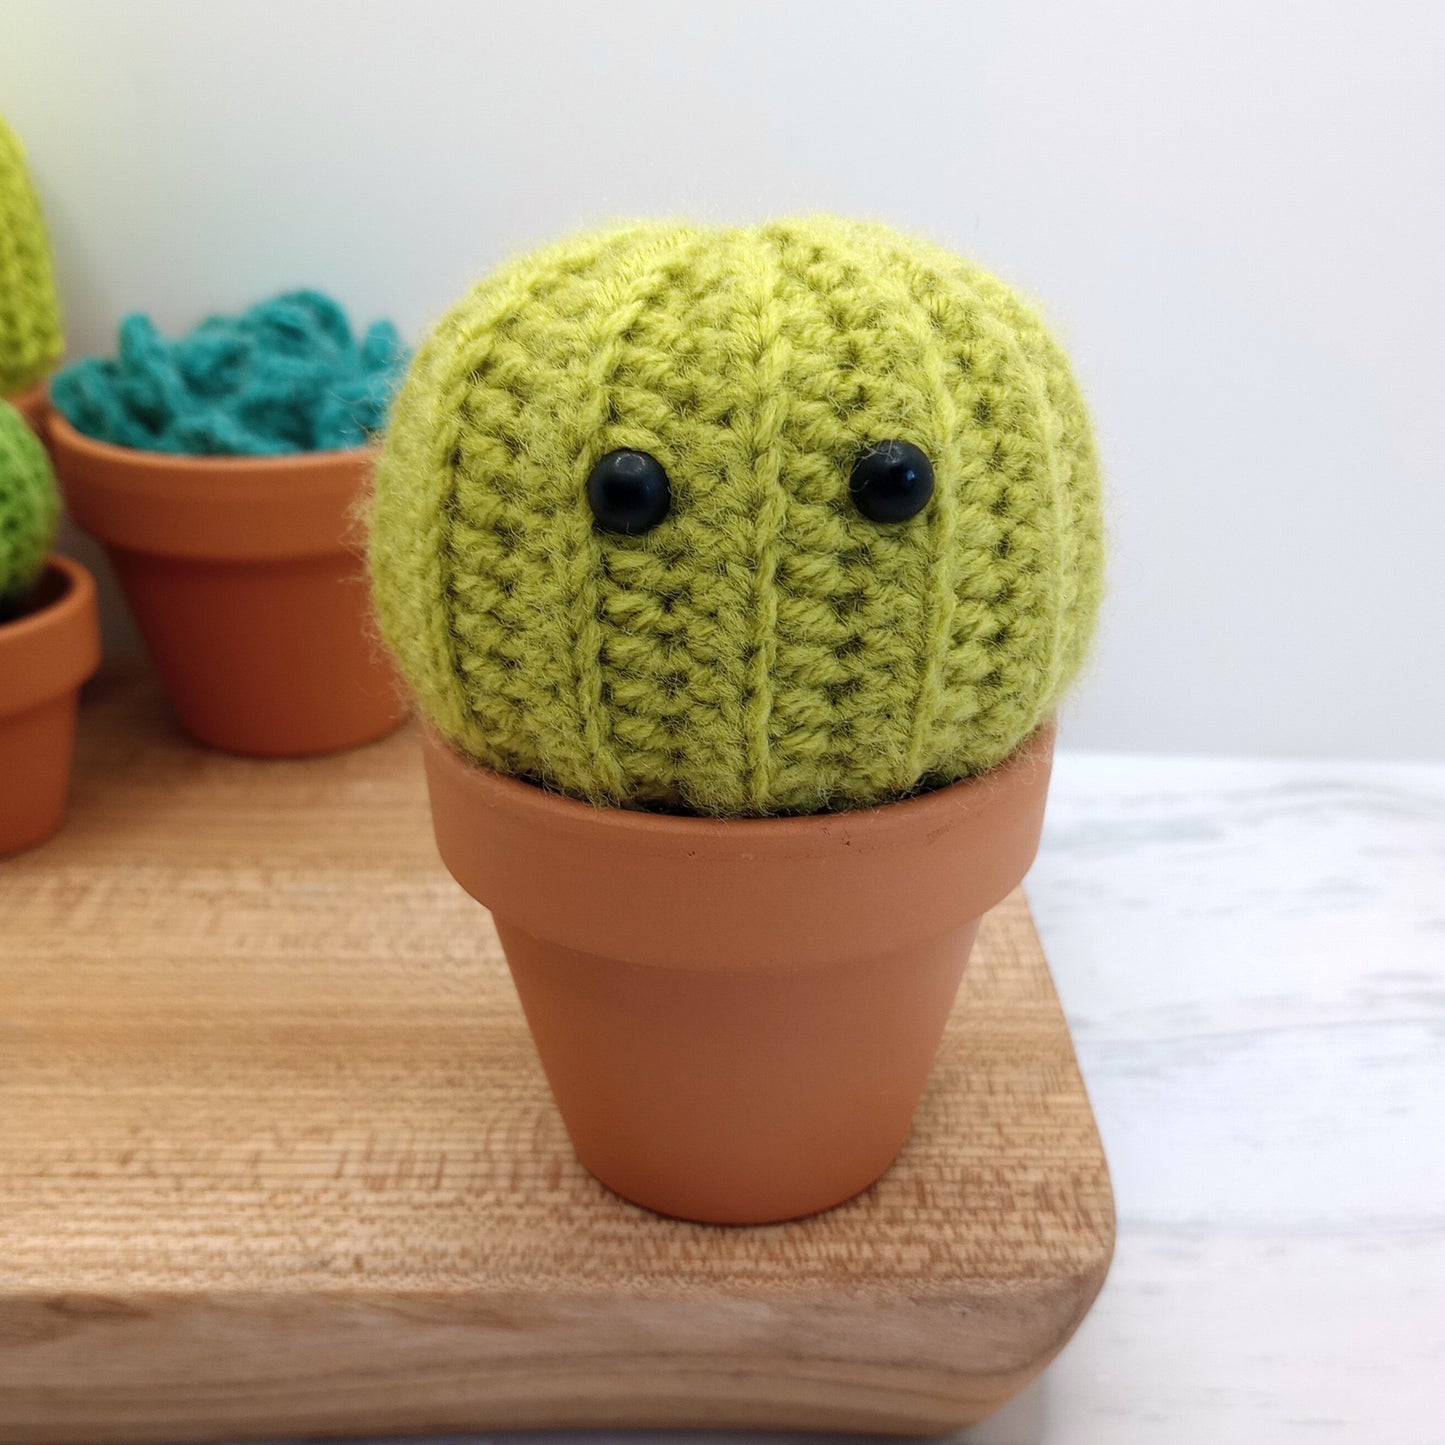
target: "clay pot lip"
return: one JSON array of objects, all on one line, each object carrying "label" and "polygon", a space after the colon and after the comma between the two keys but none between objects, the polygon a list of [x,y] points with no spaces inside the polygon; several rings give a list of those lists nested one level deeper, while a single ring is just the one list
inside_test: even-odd
[{"label": "clay pot lip", "polygon": [[67,507],[76,523],[111,548],[149,556],[209,563],[278,563],[344,552],[363,552],[362,505],[380,449],[376,443],[354,448],[259,457],[168,454],[118,446],[85,436],[52,407],[48,414],[47,435]]},{"label": "clay pot lip", "polygon": [[51,553],[42,574],[41,587],[53,582],[60,586],[58,594],[33,611],[0,626],[0,715],[15,715],[78,686],[95,672],[101,656],[97,591],[89,570],[70,557]]},{"label": "clay pot lip", "polygon": [[423,730],[424,761],[438,851],[455,880],[506,927],[576,952],[678,969],[729,972],[810,968],[904,952],[979,917],[1018,885],[1036,855],[1052,763],[1054,726],[1050,720],[994,769],[926,794],[855,811],[774,818],[721,819],[646,813],[587,804],[477,766],[430,727]]},{"label": "clay pot lip", "polygon": [[40,585],[52,574],[58,574],[62,585],[59,594],[25,615],[0,624],[0,649],[40,633],[62,627],[94,607],[96,595],[95,583],[89,571],[73,559],[57,553],[51,553],[47,558]]},{"label": "clay pot lip", "polygon": [[842,811],[772,817],[725,818],[652,812],[591,804],[489,768],[466,755],[424,718],[422,728],[427,749],[442,763],[451,779],[488,810],[526,816],[537,827],[574,836],[585,833],[594,845],[635,854],[684,852],[699,859],[761,855],[778,858],[815,854],[824,841],[829,849],[844,847],[862,852],[891,847],[902,837],[935,836],[970,816],[1023,772],[1048,764],[1056,734],[1056,719],[1051,716],[995,767],[956,782],[899,800]]},{"label": "clay pot lip", "polygon": [[254,473],[259,479],[302,469],[322,471],[338,464],[353,465],[358,458],[376,459],[381,449],[377,442],[355,447],[305,451],[259,456],[228,454],[196,454],[160,452],[108,443],[89,436],[76,428],[60,410],[52,405],[46,424],[56,444],[75,454],[121,468],[128,465],[143,466],[150,473],[168,473],[173,476],[199,471],[236,477]]}]

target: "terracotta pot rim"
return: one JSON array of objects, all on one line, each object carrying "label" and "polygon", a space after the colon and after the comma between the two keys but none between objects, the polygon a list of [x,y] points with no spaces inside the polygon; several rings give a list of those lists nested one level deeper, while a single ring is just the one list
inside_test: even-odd
[{"label": "terracotta pot rim", "polygon": [[90,573],[81,564],[61,554],[50,553],[40,578],[52,573],[60,574],[64,588],[59,594],[32,611],[0,624],[0,649],[23,638],[61,626],[76,615],[84,611],[95,595],[95,586]]},{"label": "terracotta pot rim", "polygon": [[94,580],[86,567],[67,556],[51,553],[41,579],[58,578],[62,591],[30,613],[0,625],[0,714],[13,715],[79,686],[99,666],[100,650],[97,595]]},{"label": "terracotta pot rim", "polygon": [[1052,758],[1054,729],[1050,721],[996,768],[943,789],[870,809],[782,818],[719,819],[643,813],[586,804],[474,765],[429,727],[422,737],[435,836],[443,861],[461,886],[509,927],[583,953],[689,970],[799,969],[854,958],[894,955],[979,917],[1019,884],[1037,849]]},{"label": "terracotta pot rim", "polygon": [[774,816],[719,817],[661,812],[593,804],[490,768],[472,759],[423,718],[422,726],[428,743],[455,763],[459,780],[465,776],[475,793],[514,813],[530,813],[540,825],[622,836],[646,848],[650,844],[671,851],[680,845],[788,855],[821,833],[848,835],[848,841],[839,846],[873,848],[890,846],[899,832],[915,833],[945,826],[969,813],[1025,769],[1035,768],[1053,745],[1057,721],[1050,716],[999,763],[981,773],[901,799],[844,810]]},{"label": "terracotta pot rim", "polygon": [[67,507],[77,524],[111,548],[156,557],[206,563],[276,563],[363,550],[358,502],[366,493],[379,449],[375,444],[349,449],[259,457],[178,455],[121,447],[87,438],[52,407],[48,422],[48,437]]},{"label": "terracotta pot rim", "polygon": [[106,442],[79,431],[53,403],[47,425],[53,436],[70,450],[120,466],[130,465],[143,466],[150,472],[178,473],[199,470],[235,475],[252,472],[262,475],[308,468],[309,463],[319,470],[361,457],[375,458],[381,451],[378,443],[370,443],[355,447],[300,451],[262,456],[238,454],[175,453],[153,451]]}]

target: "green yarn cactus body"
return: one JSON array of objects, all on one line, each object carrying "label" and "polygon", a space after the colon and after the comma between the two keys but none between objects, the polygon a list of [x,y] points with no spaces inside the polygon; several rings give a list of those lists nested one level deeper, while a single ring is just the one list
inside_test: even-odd
[{"label": "green yarn cactus body", "polygon": [[0,397],[12,396],[45,377],[61,357],[64,343],[49,240],[42,209],[28,169],[23,144],[0,117]]},{"label": "green yarn cactus body", "polygon": [[12,407],[0,401],[0,623],[23,612],[26,594],[42,572],[58,522],[58,499],[52,470],[46,451],[23,417]]},{"label": "green yarn cactus body", "polygon": [[[726,230],[649,223],[580,238],[520,259],[481,283],[448,314],[419,354],[396,406],[378,474],[371,558],[383,628],[425,710],[442,733],[482,763],[599,804],[671,808],[721,816],[759,816],[871,805],[983,771],[1002,760],[1048,716],[1084,658],[1101,596],[1100,474],[1085,408],[1066,359],[1030,309],[997,279],[942,250],[874,225],[813,219]],[[647,453],[665,468],[672,496],[666,517],[642,536],[603,531],[587,504],[588,480],[599,459],[617,450]],[[931,459],[936,483],[926,507],[906,522],[870,521],[849,496],[854,461],[886,440],[912,443]]]}]

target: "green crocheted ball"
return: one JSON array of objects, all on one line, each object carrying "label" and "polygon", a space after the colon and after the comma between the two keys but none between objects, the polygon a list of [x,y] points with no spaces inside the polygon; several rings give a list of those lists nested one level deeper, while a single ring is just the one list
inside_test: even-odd
[{"label": "green crocheted ball", "polygon": [[52,468],[45,449],[23,417],[14,408],[0,400],[0,620],[16,610],[18,601],[41,573],[55,534],[58,517],[58,500]]},{"label": "green crocheted ball", "polygon": [[[878,226],[822,218],[730,230],[646,223],[576,239],[515,261],[479,285],[446,316],[417,357],[395,409],[377,478],[371,560],[383,629],[423,707],[441,732],[484,764],[594,802],[745,816],[864,806],[982,771],[1004,759],[1051,711],[1084,657],[1101,595],[1100,475],[1089,422],[1067,359],[1031,310],[999,280],[949,253]],[[601,459],[617,451],[647,454],[665,471],[671,509],[639,535],[605,528],[589,506],[589,480]],[[888,441],[921,448],[935,471],[932,498],[908,520],[870,520],[852,494],[854,463]]]},{"label": "green crocheted ball", "polygon": [[11,396],[44,377],[61,357],[64,345],[48,235],[40,203],[27,166],[23,144],[0,117],[0,396]]}]

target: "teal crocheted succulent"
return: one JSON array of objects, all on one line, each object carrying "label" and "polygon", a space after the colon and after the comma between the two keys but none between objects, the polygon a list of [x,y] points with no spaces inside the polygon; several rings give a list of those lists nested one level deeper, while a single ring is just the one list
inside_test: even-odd
[{"label": "teal crocheted succulent", "polygon": [[391,397],[408,363],[409,353],[391,322],[378,321],[357,339],[344,308],[316,291],[297,291],[266,300],[238,316],[212,316],[185,337],[168,341],[146,315],[134,314],[122,320],[115,359],[87,358],[58,373],[51,386],[52,403],[81,433],[114,445],[155,452],[197,455],[277,455],[366,445],[382,429]]},{"label": "teal crocheted succulent", "polygon": [[53,473],[46,451],[22,416],[8,404],[0,401],[0,621],[7,620],[23,610],[26,594],[42,571],[54,537],[58,516],[58,500]]}]

